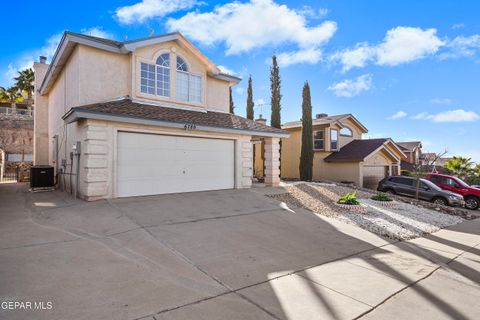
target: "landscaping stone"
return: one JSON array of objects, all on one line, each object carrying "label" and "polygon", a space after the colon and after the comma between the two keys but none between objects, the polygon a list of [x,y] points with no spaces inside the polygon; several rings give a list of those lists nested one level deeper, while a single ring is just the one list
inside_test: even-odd
[{"label": "landscaping stone", "polygon": [[284,185],[287,194],[270,195],[274,198],[290,205],[305,208],[315,213],[334,218],[349,224],[353,224],[372,232],[392,239],[401,240],[414,238],[437,231],[442,228],[462,222],[464,219],[460,216],[446,214],[419,206],[402,202],[395,202],[396,206],[389,207],[378,205],[379,201],[371,200],[372,194],[361,190],[356,190],[358,199],[366,208],[365,213],[353,212],[350,207],[346,208],[337,204],[337,200],[345,193],[352,192],[352,188],[326,183],[293,183]]}]

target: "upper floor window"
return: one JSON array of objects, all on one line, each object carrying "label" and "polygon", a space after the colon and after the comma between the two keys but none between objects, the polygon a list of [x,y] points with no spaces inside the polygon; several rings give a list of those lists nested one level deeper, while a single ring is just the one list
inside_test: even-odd
[{"label": "upper floor window", "polygon": [[319,150],[323,150],[324,148],[324,132],[323,130],[321,131],[314,131],[313,139],[314,145],[314,149]]},{"label": "upper floor window", "polygon": [[159,56],[157,60],[155,65],[141,62],[141,92],[144,93],[156,95],[170,97],[170,55],[166,53]]},{"label": "upper floor window", "polygon": [[340,130],[340,135],[347,136],[353,136],[352,130],[349,128],[345,127]]},{"label": "upper floor window", "polygon": [[186,63],[181,57],[177,56],[176,67],[177,71],[176,78],[176,97],[178,100],[194,102],[201,102],[201,76],[194,75],[189,72],[188,67]]},{"label": "upper floor window", "polygon": [[330,136],[331,150],[337,150],[338,146],[338,130],[332,129],[330,131]]}]

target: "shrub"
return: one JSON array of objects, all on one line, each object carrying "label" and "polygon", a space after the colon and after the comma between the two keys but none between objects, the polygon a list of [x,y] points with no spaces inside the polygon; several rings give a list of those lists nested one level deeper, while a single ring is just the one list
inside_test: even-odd
[{"label": "shrub", "polygon": [[341,198],[339,198],[337,202],[340,204],[355,205],[360,205],[360,203],[357,199],[356,196],[356,192],[350,192],[352,193],[348,193],[344,194]]},{"label": "shrub", "polygon": [[380,192],[370,198],[373,200],[378,201],[384,201],[389,202],[387,201],[392,201],[392,200],[387,194]]},{"label": "shrub", "polygon": [[412,173],[408,170],[401,170],[401,175],[404,176],[412,176]]}]

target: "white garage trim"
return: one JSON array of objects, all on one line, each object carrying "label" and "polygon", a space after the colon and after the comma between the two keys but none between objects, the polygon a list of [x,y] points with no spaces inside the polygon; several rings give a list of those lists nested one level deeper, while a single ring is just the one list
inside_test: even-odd
[{"label": "white garage trim", "polygon": [[[203,191],[207,190],[232,189],[236,187],[236,143],[234,139],[222,139],[211,137],[199,137],[191,135],[163,134],[119,130],[116,135],[115,158],[115,195],[119,197],[149,195],[169,193]],[[129,154],[129,149],[135,153]]]}]

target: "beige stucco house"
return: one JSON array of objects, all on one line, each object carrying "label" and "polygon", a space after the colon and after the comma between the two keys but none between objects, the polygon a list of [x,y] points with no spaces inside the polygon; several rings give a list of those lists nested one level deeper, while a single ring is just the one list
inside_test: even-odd
[{"label": "beige stucco house", "polygon": [[119,42],[66,31],[49,66],[44,60],[35,64],[35,98],[34,163],[54,165],[59,185],[88,200],[107,198],[220,189],[249,188],[252,182],[252,140],[262,139],[265,143],[266,184],[273,185],[279,184],[279,140],[288,136],[288,132],[263,125],[229,113],[229,87],[238,83],[241,79],[224,73],[178,32],[131,41]]},{"label": "beige stucco house", "polygon": [[[313,170],[313,180],[345,181],[352,182],[357,186],[375,188],[378,182],[386,176],[400,173],[400,161],[406,157],[401,149],[390,139],[362,139],[362,134],[367,133],[368,129],[351,114],[346,114],[331,116],[324,114],[319,114],[312,121],[314,153]],[[290,133],[290,137],[282,139],[281,164],[281,174],[282,178],[298,179],[301,149],[301,142],[302,124],[300,120],[284,124],[282,128]]]}]

